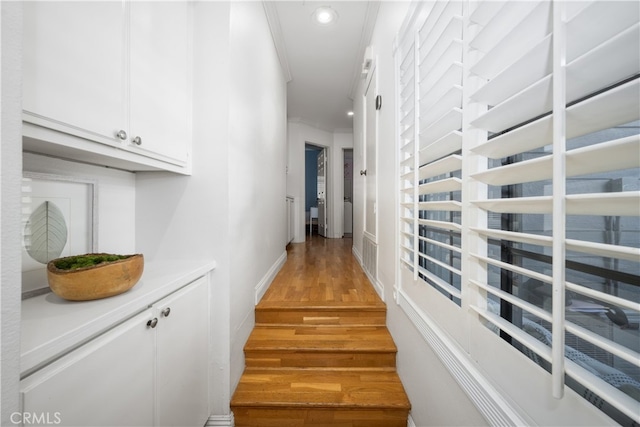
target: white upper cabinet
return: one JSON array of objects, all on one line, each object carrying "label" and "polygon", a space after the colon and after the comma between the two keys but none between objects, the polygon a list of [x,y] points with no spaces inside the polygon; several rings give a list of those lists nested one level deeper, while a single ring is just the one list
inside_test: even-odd
[{"label": "white upper cabinet", "polygon": [[59,130],[65,131],[103,143],[115,145],[119,142],[116,138],[117,132],[127,126],[125,106],[125,24],[123,4],[118,2],[24,2],[23,100],[24,120],[33,123]]},{"label": "white upper cabinet", "polygon": [[189,173],[191,135],[190,122],[190,2],[140,2],[136,1],[76,2],[37,1],[24,3],[23,109],[25,150],[134,170],[169,170],[181,173]]},{"label": "white upper cabinet", "polygon": [[158,153],[171,159],[187,161],[187,154],[185,142],[189,132],[188,64],[189,60],[188,13],[186,2],[141,2],[135,1],[130,4],[130,102],[131,116],[129,140],[144,152]]}]

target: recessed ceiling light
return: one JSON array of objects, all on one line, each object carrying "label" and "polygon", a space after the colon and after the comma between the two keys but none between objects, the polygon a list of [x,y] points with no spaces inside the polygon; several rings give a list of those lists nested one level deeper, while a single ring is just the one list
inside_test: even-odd
[{"label": "recessed ceiling light", "polygon": [[347,113],[348,116],[353,116],[354,114],[354,112],[352,111],[350,111],[348,112]]},{"label": "recessed ceiling light", "polygon": [[329,6],[323,6],[316,9],[312,14],[312,18],[317,24],[322,25],[329,25],[336,21],[338,17],[337,12]]}]

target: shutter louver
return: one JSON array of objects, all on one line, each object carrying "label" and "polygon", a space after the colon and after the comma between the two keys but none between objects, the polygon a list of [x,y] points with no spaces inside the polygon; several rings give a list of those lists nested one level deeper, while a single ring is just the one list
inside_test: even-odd
[{"label": "shutter louver", "polygon": [[403,263],[413,274],[417,276],[416,254],[417,240],[415,236],[417,218],[415,206],[416,179],[417,169],[417,152],[416,135],[417,129],[415,120],[416,114],[416,77],[415,45],[412,39],[403,46],[400,46],[399,83],[398,91],[399,95],[400,136],[399,140],[400,148],[400,192],[401,196],[400,205],[400,258]]},{"label": "shutter louver", "polygon": [[462,185],[461,175],[462,119],[463,30],[462,3],[455,1],[436,3],[431,13],[418,33],[420,65],[419,98],[420,109],[419,129],[419,142],[417,187],[419,220],[418,224],[419,243],[419,274],[420,278],[460,302],[461,253],[460,220]]},{"label": "shutter louver", "polygon": [[[621,395],[613,382],[584,369],[584,362],[576,363],[579,353],[616,367],[633,382],[640,379],[640,346],[619,334],[607,336],[581,324],[586,305],[599,314],[602,323],[610,322],[605,314],[614,307],[637,319],[640,309],[638,298],[640,211],[639,170],[640,166],[640,85],[640,31],[638,2],[594,2],[566,7],[568,20],[563,23],[566,40],[560,40],[567,52],[567,64],[560,69],[553,65],[553,13],[560,13],[564,4],[548,2],[537,4],[524,15],[524,8],[514,15],[507,7],[486,6],[482,1],[472,15],[487,26],[494,22],[517,21],[518,25],[480,30],[471,45],[484,53],[470,71],[485,81],[470,99],[489,108],[471,121],[472,126],[489,132],[490,138],[472,149],[475,154],[485,157],[490,168],[471,175],[473,179],[489,186],[489,198],[473,200],[472,205],[499,220],[472,227],[473,231],[489,240],[489,255],[471,254],[489,270],[487,282],[472,279],[473,284],[487,293],[490,300],[488,309],[472,306],[481,316],[521,344],[550,363],[555,363],[548,346],[542,346],[524,332],[532,323],[547,327],[551,324],[564,324],[566,372],[583,387],[595,391],[615,408],[611,416],[637,417],[637,401]],[[563,244],[566,281],[563,286],[569,297],[564,317],[550,311],[550,298],[544,297],[554,282],[553,262],[564,262],[551,257],[554,244]],[[566,124],[566,149],[555,152],[565,141],[554,141],[553,120],[563,114]],[[551,227],[559,197],[566,220],[566,235],[561,235]],[[555,94],[559,89],[565,93],[566,105],[563,111],[553,112]],[[589,228],[604,223],[617,224],[602,234],[590,232]],[[554,194],[553,180],[565,180],[566,194]],[[554,73],[565,73],[565,86],[554,90]],[[504,311],[505,302],[518,309]]]}]

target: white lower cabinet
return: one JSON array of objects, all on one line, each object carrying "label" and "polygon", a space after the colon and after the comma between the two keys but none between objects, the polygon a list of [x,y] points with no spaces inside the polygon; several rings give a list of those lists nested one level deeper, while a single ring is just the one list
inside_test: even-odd
[{"label": "white lower cabinet", "polygon": [[209,312],[207,279],[201,278],[161,300],[157,303],[25,378],[21,381],[22,425],[99,426],[204,426],[208,416],[208,348]]},{"label": "white lower cabinet", "polygon": [[[23,425],[36,424],[58,421],[58,425],[71,426],[151,426],[154,420],[154,335],[145,325],[152,317],[153,311],[148,309],[35,373],[22,381]],[[27,417],[41,421],[36,423],[28,423]]]},{"label": "white lower cabinet", "polygon": [[205,279],[201,280],[179,291],[155,305],[159,313],[157,328],[157,378],[156,382],[157,402],[157,426],[204,426],[209,415],[208,402],[209,331],[208,290]]}]

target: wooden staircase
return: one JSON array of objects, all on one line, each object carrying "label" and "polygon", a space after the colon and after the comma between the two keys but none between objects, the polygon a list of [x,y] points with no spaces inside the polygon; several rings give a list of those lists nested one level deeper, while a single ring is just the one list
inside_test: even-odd
[{"label": "wooden staircase", "polygon": [[[396,371],[396,347],[386,327],[386,307],[372,290],[357,289],[349,279],[332,277],[333,287],[315,277],[316,286],[302,285],[304,277],[299,268],[284,266],[268,292],[256,308],[256,325],[245,346],[246,367],[231,401],[236,426],[284,427],[290,426],[391,427],[406,427],[410,404]],[[330,296],[337,286],[349,288],[341,297]],[[311,292],[324,292],[326,297],[311,297]],[[357,281],[362,282],[358,265]],[[288,263],[296,259],[290,255]]]}]

